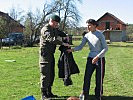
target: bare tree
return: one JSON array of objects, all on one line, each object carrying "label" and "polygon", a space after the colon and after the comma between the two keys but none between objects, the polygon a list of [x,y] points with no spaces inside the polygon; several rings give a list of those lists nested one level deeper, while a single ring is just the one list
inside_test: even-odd
[{"label": "bare tree", "polygon": [[11,17],[15,20],[21,23],[22,23],[24,19],[24,14],[23,16],[24,11],[22,9],[13,7],[10,9],[9,16]]},{"label": "bare tree", "polygon": [[2,46],[2,38],[6,37],[6,36],[9,31],[9,28],[8,25],[9,27],[8,22],[7,18],[3,17],[0,17],[0,49]]},{"label": "bare tree", "polygon": [[63,19],[62,22],[62,28],[61,26],[62,30],[66,30],[64,29],[68,27],[68,26],[72,27],[76,27],[77,26],[79,21],[80,21],[81,17],[79,14],[79,11],[78,11],[76,6],[75,5],[77,1],[79,2],[83,2],[80,0],[56,0],[56,2],[59,2],[60,6],[60,8],[58,12],[60,15],[61,13],[63,18],[61,19]]},{"label": "bare tree", "polygon": [[40,23],[41,15],[39,10],[37,8],[36,13],[36,14],[31,13],[33,12],[28,12],[26,17],[25,24],[25,31],[24,29],[25,38],[27,41],[29,46],[33,46],[34,42],[35,43],[37,36],[39,36],[38,22],[39,23]]}]

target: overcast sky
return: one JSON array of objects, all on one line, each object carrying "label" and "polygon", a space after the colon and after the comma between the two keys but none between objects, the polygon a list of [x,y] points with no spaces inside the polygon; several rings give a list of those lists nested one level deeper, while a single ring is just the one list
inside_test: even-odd
[{"label": "overcast sky", "polygon": [[[80,13],[79,13],[82,18],[82,21],[80,22],[80,26],[86,26],[86,23],[85,23],[87,19],[92,18],[96,20],[98,19],[107,12],[108,12],[114,15],[118,18],[124,22],[129,24],[133,24],[133,0],[82,0],[82,4],[77,4],[77,7]],[[38,8],[39,8],[41,12],[43,9],[43,5],[46,1],[47,2],[51,0],[0,0],[0,11],[7,13],[9,13],[11,8],[13,7],[15,8],[24,10],[26,12],[30,11],[28,10],[35,11],[37,7]]]}]

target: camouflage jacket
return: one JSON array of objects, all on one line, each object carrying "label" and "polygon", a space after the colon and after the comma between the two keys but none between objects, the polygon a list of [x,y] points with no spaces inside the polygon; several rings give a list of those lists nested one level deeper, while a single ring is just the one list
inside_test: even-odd
[{"label": "camouflage jacket", "polygon": [[50,55],[55,53],[56,45],[62,45],[63,41],[62,43],[62,39],[60,35],[59,36],[59,32],[58,29],[53,28],[48,24],[46,24],[41,30],[40,45],[40,62],[42,62],[42,63],[46,61],[48,58],[47,58],[48,56],[50,60]]}]

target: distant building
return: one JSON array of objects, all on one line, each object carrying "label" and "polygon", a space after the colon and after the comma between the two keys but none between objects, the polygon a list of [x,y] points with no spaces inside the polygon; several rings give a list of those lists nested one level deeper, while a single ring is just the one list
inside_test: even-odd
[{"label": "distant building", "polygon": [[0,17],[6,18],[8,21],[10,25],[9,29],[9,33],[16,32],[23,33],[23,29],[26,28],[21,24],[8,15],[8,13],[5,13],[0,11]]},{"label": "distant building", "polygon": [[110,40],[112,42],[126,41],[126,27],[127,25],[119,19],[110,13],[106,12],[108,13],[106,13],[101,17],[100,17],[97,21],[99,25],[97,28],[102,31],[103,31],[103,33],[105,36],[106,40]]}]

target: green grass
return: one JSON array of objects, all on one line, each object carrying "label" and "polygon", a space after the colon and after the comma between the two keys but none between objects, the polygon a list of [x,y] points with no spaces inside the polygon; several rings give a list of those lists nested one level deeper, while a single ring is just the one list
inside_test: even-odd
[{"label": "green grass", "polygon": [[[25,97],[31,95],[33,95],[37,100],[41,100],[40,89],[40,80],[39,65],[38,61],[39,55],[38,56],[39,50],[38,46],[33,48],[12,49],[5,48],[0,50],[0,100],[20,100]],[[113,43],[109,46],[109,50],[106,54],[106,70],[104,82],[104,96],[105,100],[133,100],[133,48],[133,43],[123,43],[119,42],[121,43]],[[60,53],[57,49],[55,55],[56,61],[56,65],[55,67],[56,71],[56,75],[53,87],[53,92],[58,95],[61,96],[67,97],[72,96],[79,96],[80,93],[82,89],[84,73],[86,62],[86,58],[88,54],[89,50],[88,47],[84,47],[82,51],[76,52],[73,53],[75,60],[78,65],[80,70],[80,74],[72,75],[73,86],[67,86],[69,87],[64,86],[63,82],[62,80],[58,78],[58,70],[57,66],[58,58]],[[93,100],[95,84],[95,72],[92,77],[91,84],[90,93],[92,100]],[[8,62],[4,60],[14,60],[17,62]],[[75,43],[74,41],[74,46],[79,44],[80,42],[76,41]]]}]

